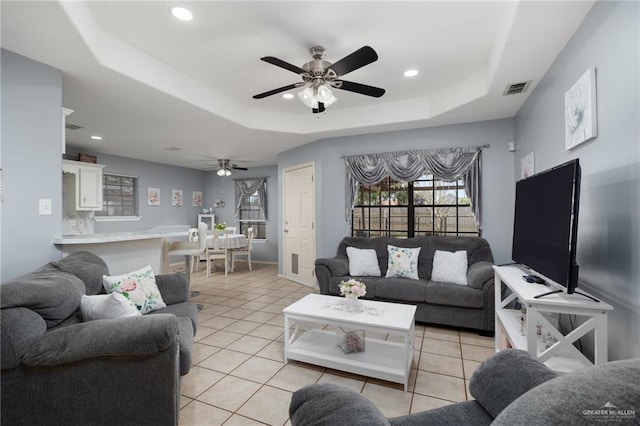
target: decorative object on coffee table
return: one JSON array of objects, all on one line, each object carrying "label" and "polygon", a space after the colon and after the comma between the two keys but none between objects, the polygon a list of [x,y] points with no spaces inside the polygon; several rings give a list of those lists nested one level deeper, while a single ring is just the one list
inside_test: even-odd
[{"label": "decorative object on coffee table", "polygon": [[352,278],[348,280],[340,282],[339,286],[341,295],[344,296],[347,301],[348,305],[348,309],[353,312],[357,312],[360,310],[358,300],[359,297],[363,297],[366,293],[366,285],[362,282]]},{"label": "decorative object on coffee table", "polygon": [[342,327],[338,326],[336,333],[337,344],[342,350],[346,354],[357,352],[364,352],[365,348],[365,330],[361,330],[345,331]]}]

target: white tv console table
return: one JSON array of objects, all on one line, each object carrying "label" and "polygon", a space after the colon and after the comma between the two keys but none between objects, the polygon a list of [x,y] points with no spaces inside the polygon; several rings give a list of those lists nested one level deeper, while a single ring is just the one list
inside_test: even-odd
[{"label": "white tv console table", "polygon": [[[584,367],[607,362],[607,313],[614,308],[603,301],[596,302],[582,295],[575,293],[570,295],[563,292],[552,294],[539,298],[534,297],[548,292],[550,288],[543,284],[529,283],[523,279],[523,275],[529,275],[529,271],[517,265],[495,266],[495,343],[496,351],[510,347],[526,350],[533,357],[557,372],[568,372]],[[565,336],[541,314],[545,312],[570,314],[586,318],[586,320]],[[594,364],[572,344],[588,333],[593,332]],[[557,341],[547,349],[539,341],[537,334],[538,324],[548,331]],[[525,324],[522,324],[523,313],[519,310],[509,309],[508,305],[517,298],[526,307]],[[511,294],[503,298],[501,290],[503,284],[511,290]]]}]

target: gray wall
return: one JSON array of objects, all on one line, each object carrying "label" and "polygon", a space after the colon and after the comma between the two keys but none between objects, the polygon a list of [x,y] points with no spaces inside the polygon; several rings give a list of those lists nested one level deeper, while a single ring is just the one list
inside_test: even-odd
[{"label": "gray wall", "polygon": [[218,177],[215,171],[206,173],[205,181],[206,193],[205,198],[207,208],[213,207],[216,198],[225,201],[225,207],[219,208],[213,208],[217,223],[225,222],[230,226],[239,226],[235,214],[235,186],[234,179],[257,177],[267,177],[267,242],[258,241],[253,243],[252,260],[260,262],[278,262],[278,256],[278,211],[276,204],[279,198],[278,170],[275,165],[271,166],[251,168],[247,171],[233,170],[231,177]]},{"label": "gray wall", "polygon": [[[524,105],[515,120],[516,138],[518,149],[514,165],[516,176],[520,176],[520,157],[534,151],[536,172],[578,157],[582,167],[582,180],[577,259],[580,266],[580,287],[601,297],[616,309],[609,317],[609,359],[640,357],[640,342],[638,338],[640,323],[640,180],[639,81],[640,41],[639,27],[640,5],[635,2],[597,2],[577,32]],[[569,151],[565,151],[564,124],[564,94],[589,67],[596,67],[598,131],[598,137],[582,144]]]},{"label": "gray wall", "polygon": [[[62,76],[60,71],[2,49],[1,56],[1,153],[1,166],[3,170],[4,200],[0,205],[1,215],[0,238],[1,242],[0,279],[4,281],[13,278],[61,257],[52,242],[52,238],[61,233],[62,202],[61,153],[62,133],[62,105]],[[42,216],[38,214],[39,199],[52,199],[52,215]]]},{"label": "gray wall", "polygon": [[[97,156],[97,163],[106,165],[102,172],[138,176],[139,204],[139,214],[142,220],[136,221],[96,222],[94,231],[98,233],[111,232],[121,232],[143,230],[159,225],[183,225],[196,226],[197,214],[202,212],[202,208],[207,206],[205,186],[205,172],[181,167],[103,154],[89,153]],[[148,187],[160,188],[161,197],[160,206],[147,206],[147,191]],[[181,189],[183,193],[183,207],[171,206],[172,189]],[[203,195],[203,207],[192,207],[192,191],[200,191]],[[72,159],[77,159],[77,150],[69,148],[65,157]]]},{"label": "gray wall", "polygon": [[[334,257],[339,242],[345,236],[351,234],[344,217],[345,179],[345,168],[342,156],[413,149],[459,147],[490,144],[490,148],[483,149],[483,198],[483,236],[491,243],[496,263],[510,262],[513,214],[514,182],[513,153],[508,152],[506,143],[514,138],[512,119],[498,120],[419,129],[321,140],[281,153],[278,158],[279,175],[285,168],[314,160],[316,167],[316,241],[317,257]],[[282,247],[282,185],[280,185],[278,208],[279,247]],[[279,253],[279,265],[282,266],[282,253]]]}]

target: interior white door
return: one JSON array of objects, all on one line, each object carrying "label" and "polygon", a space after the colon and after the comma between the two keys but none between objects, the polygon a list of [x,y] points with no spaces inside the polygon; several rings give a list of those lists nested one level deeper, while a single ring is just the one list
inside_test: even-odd
[{"label": "interior white door", "polygon": [[287,279],[310,286],[315,286],[314,266],[315,258],[315,194],[314,171],[315,167],[313,163],[309,163],[298,166],[284,169],[284,221],[283,225],[284,239],[284,274]]}]

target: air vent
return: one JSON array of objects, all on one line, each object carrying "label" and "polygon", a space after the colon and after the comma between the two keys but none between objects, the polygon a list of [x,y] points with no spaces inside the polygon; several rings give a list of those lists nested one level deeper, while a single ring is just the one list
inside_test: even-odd
[{"label": "air vent", "polygon": [[77,130],[83,128],[82,126],[77,125],[70,123],[66,123],[65,126],[66,129],[73,130]]},{"label": "air vent", "polygon": [[528,89],[532,81],[531,80],[529,81],[511,84],[508,85],[503,93],[503,96],[513,95],[523,93]]}]

